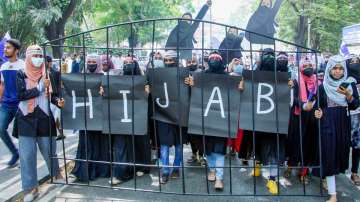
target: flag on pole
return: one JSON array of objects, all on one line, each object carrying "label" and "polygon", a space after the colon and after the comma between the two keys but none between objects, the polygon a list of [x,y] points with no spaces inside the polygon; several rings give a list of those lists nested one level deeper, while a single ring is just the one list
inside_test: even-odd
[{"label": "flag on pole", "polygon": [[344,41],[343,41],[340,47],[340,54],[345,57],[351,56],[350,55],[350,53],[348,48]]},{"label": "flag on pole", "polygon": [[11,39],[11,37],[8,31],[4,36],[2,40],[0,42],[0,63],[2,63],[8,60],[5,56],[4,54],[4,50],[5,44],[7,40]]}]

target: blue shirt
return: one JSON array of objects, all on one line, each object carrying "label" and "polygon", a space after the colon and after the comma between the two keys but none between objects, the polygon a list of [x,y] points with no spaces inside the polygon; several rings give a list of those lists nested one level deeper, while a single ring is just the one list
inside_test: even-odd
[{"label": "blue shirt", "polygon": [[2,65],[0,71],[1,82],[4,86],[4,90],[1,102],[2,107],[18,107],[19,101],[17,97],[16,80],[18,70],[23,70],[25,66],[25,64],[23,60],[18,60],[14,62],[7,62]]}]

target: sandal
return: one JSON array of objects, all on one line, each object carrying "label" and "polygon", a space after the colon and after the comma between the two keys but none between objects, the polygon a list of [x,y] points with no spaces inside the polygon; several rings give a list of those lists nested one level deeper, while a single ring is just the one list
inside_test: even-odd
[{"label": "sandal", "polygon": [[284,177],[286,178],[290,178],[291,176],[292,171],[291,168],[287,168],[284,172]]},{"label": "sandal", "polygon": [[352,182],[357,186],[360,186],[360,177],[356,174],[352,174],[351,177]]},{"label": "sandal", "polygon": [[310,181],[309,177],[306,175],[304,176],[299,176],[299,179],[302,184],[308,185]]},{"label": "sandal", "polygon": [[328,189],[327,183],[325,179],[323,180],[322,181],[322,186],[325,191],[329,190]]}]

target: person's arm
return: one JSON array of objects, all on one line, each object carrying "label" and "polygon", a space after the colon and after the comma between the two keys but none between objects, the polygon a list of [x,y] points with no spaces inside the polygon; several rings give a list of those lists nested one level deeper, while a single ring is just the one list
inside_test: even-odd
[{"label": "person's arm", "polygon": [[353,98],[348,99],[348,104],[349,110],[356,110],[359,106],[359,94],[356,86],[355,83],[352,83],[351,85],[353,90],[352,97]]},{"label": "person's arm", "polygon": [[[197,15],[195,19],[198,20],[202,20],[205,16],[210,7],[208,4],[205,4],[201,9]],[[200,24],[200,22],[196,21],[191,25],[191,27],[189,33],[186,35],[189,36],[189,35],[193,36]]]},{"label": "person's arm", "polygon": [[293,84],[293,85],[292,89],[294,90],[293,105],[294,106],[302,108],[302,107],[304,103],[301,102],[299,98],[299,86],[297,82],[295,81],[297,80],[292,80]]},{"label": "person's arm", "polygon": [[59,82],[57,80],[59,76],[58,72],[54,71],[50,71],[49,78],[51,85],[52,89],[51,98],[50,102],[55,105],[58,106],[58,102],[60,99],[59,95],[60,93]]},{"label": "person's arm", "polygon": [[5,86],[3,81],[3,77],[1,71],[0,72],[0,102],[2,99]]},{"label": "person's arm", "polygon": [[234,50],[233,54],[234,58],[240,58],[242,57],[241,48],[241,43],[242,41],[240,37],[237,37],[234,44],[233,45],[232,49],[234,49]]},{"label": "person's arm", "polygon": [[35,98],[39,96],[41,92],[45,92],[45,85],[42,83],[36,87],[31,89],[26,89],[25,76],[25,75],[22,71],[18,71],[17,74],[16,81],[16,85],[17,93],[19,101],[24,101]]},{"label": "person's arm", "polygon": [[275,19],[275,17],[279,11],[282,4],[283,0],[276,0],[275,4],[272,10],[273,10],[273,16]]}]

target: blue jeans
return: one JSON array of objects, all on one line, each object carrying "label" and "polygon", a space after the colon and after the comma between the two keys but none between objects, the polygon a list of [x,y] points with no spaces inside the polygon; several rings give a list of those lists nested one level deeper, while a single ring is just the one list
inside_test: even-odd
[{"label": "blue jeans", "polygon": [[219,180],[223,180],[224,170],[225,160],[225,156],[222,154],[212,152],[211,154],[207,156],[208,165],[210,170],[211,171],[215,171],[216,175],[216,179]]},{"label": "blue jeans", "polygon": [[[160,159],[163,166],[169,166],[169,151],[170,147],[166,145],[161,145],[160,150]],[[175,157],[174,161],[173,166],[180,166],[182,161],[182,146],[180,145],[176,145],[175,148]],[[170,168],[168,167],[163,167],[162,170],[162,174],[164,175],[168,175],[170,172]],[[179,168],[173,168],[174,172],[176,170],[179,170]]]},{"label": "blue jeans", "polygon": [[11,139],[11,138],[7,130],[9,125],[12,121],[14,118],[18,108],[16,107],[8,107],[0,106],[0,137],[11,153],[14,155],[18,154],[18,151]]},{"label": "blue jeans", "polygon": [[[50,151],[50,137],[33,137],[19,136],[19,147],[20,155],[21,171],[22,187],[23,191],[28,191],[33,189],[38,186],[37,170],[37,144],[43,157],[47,165],[51,177],[52,176],[57,176],[59,172],[59,165],[57,159],[52,159],[52,167],[51,163],[50,154],[52,157],[56,157],[56,141],[54,136],[52,139],[52,151]],[[52,173],[50,170],[52,168]]]}]

